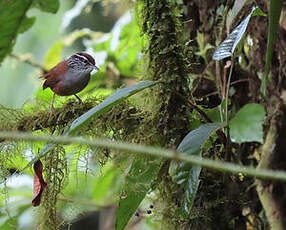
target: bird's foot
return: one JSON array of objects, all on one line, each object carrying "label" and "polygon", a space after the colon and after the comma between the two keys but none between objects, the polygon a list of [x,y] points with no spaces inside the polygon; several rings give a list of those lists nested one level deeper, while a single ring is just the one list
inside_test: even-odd
[{"label": "bird's foot", "polygon": [[52,116],[54,108],[52,107],[51,107],[49,112],[48,113],[48,117],[50,118]]}]

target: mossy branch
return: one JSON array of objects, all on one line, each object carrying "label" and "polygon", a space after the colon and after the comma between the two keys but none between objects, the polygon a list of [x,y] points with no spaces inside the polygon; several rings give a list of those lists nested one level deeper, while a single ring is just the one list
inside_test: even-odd
[{"label": "mossy branch", "polygon": [[137,154],[139,153],[151,156],[160,157],[188,162],[194,165],[198,165],[206,168],[218,171],[235,174],[243,174],[244,176],[248,176],[255,177],[261,179],[265,179],[286,181],[286,172],[282,171],[278,171],[262,169],[257,169],[247,166],[242,166],[226,162],[212,160],[203,158],[196,156],[189,156],[181,154],[171,150],[155,147],[146,146],[137,144],[133,144],[124,142],[114,141],[107,139],[103,139],[97,138],[93,139],[89,139],[81,137],[56,136],[48,135],[35,135],[31,133],[7,132],[0,132],[0,138],[7,140],[20,141],[41,142],[45,142],[61,144],[74,144],[87,145],[101,147],[105,147],[118,150],[125,151],[121,154]]}]

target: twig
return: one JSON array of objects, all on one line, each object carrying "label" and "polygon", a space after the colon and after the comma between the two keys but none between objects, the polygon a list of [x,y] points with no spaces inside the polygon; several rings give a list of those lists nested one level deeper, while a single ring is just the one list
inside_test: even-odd
[{"label": "twig", "polygon": [[[213,122],[211,118],[208,117],[206,113],[202,110],[195,104],[190,101],[188,101],[191,106],[203,117],[206,121],[211,123]],[[217,130],[216,132],[219,137],[224,145],[226,144],[226,137],[224,133],[220,130]]]},{"label": "twig", "polygon": [[[247,82],[250,80],[248,79],[241,79],[231,82],[230,86],[232,86],[242,82]],[[219,94],[219,92],[218,91],[214,91],[214,92],[209,93],[203,96],[201,96],[201,98],[205,98],[211,96]]]},{"label": "twig", "polygon": [[16,59],[21,62],[28,64],[32,66],[40,69],[43,73],[47,73],[49,71],[42,66],[42,65],[38,63],[33,60],[32,59],[32,58],[27,55],[21,55],[13,53],[11,53],[10,56]]},{"label": "twig", "polygon": [[62,195],[57,199],[68,202],[72,202],[83,205],[89,206],[93,206],[97,208],[102,208],[110,206],[111,205],[104,205],[94,202],[90,200],[87,200],[75,198],[63,196]]}]

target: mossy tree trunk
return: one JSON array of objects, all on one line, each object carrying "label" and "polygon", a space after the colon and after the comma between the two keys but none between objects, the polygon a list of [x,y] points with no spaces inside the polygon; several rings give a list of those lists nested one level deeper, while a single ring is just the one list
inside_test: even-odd
[{"label": "mossy tree trunk", "polygon": [[[190,41],[193,50],[199,49],[197,41],[193,41],[196,37],[198,30],[202,33],[206,43],[214,45],[221,42],[226,35],[226,22],[227,16],[235,1],[227,1],[219,2],[195,0],[191,1],[153,0],[155,1],[142,0],[143,16],[143,31],[148,40],[147,54],[149,65],[147,77],[161,82],[160,86],[153,92],[156,96],[154,103],[157,109],[155,122],[160,140],[160,145],[167,147],[175,147],[190,129],[191,109],[187,100],[193,96],[198,103],[208,108],[212,108],[219,105],[221,100],[217,94],[210,94],[221,88],[213,77],[222,70],[223,66],[210,61],[210,54],[206,53],[206,59],[199,62],[193,58],[186,41]],[[172,222],[177,225],[180,223],[187,228],[191,226],[195,229],[245,229],[250,225],[256,229],[269,228],[267,218],[259,216],[260,212],[264,213],[256,190],[252,185],[254,180],[223,175],[203,170],[201,177],[202,181],[192,212],[189,217],[184,220],[177,220],[173,212],[178,204],[182,190],[172,182],[168,174],[169,163],[167,160],[159,173],[164,185],[162,189],[165,197],[164,201],[169,202],[165,217],[168,223]],[[243,59],[247,60],[246,65],[235,64],[232,81],[235,92],[231,97],[231,102],[234,109],[233,114],[244,105],[251,102],[264,103],[269,115],[274,114],[276,111],[283,114],[282,104],[275,99],[265,101],[260,95],[260,80],[256,74],[264,70],[267,25],[264,18],[256,17],[250,23],[248,32],[258,46],[254,46],[248,54],[243,54]],[[274,56],[275,64],[272,70],[274,76],[273,83],[274,87],[270,86],[268,94],[277,98],[284,92],[284,72],[283,62],[285,58],[283,46],[284,42],[282,38],[285,32],[282,28],[279,32],[281,39]],[[238,163],[250,164],[255,165],[260,163],[253,158],[254,153],[258,147],[257,143],[248,143],[237,145],[233,143],[232,148],[234,153],[230,154],[228,160]],[[279,199],[284,206],[285,201],[277,198],[284,193],[284,183],[274,183],[276,190],[271,192],[272,201]],[[189,86],[190,73],[197,72],[197,68],[190,68],[190,66],[201,66],[201,76],[194,80],[193,86],[196,90],[191,94]],[[278,116],[277,139],[273,142],[281,145],[281,139],[285,136],[281,127],[285,126],[282,116]],[[224,153],[212,148],[207,154],[216,158],[224,157]],[[285,169],[282,162],[278,166],[272,162],[270,168]],[[267,12],[266,1],[258,3],[261,9]],[[284,216],[285,211],[281,207],[275,211]],[[240,13],[243,15],[249,12],[247,5]],[[265,134],[268,130],[270,118],[265,125]],[[279,94],[273,92],[274,88],[278,88]],[[186,31],[189,31],[189,36],[185,37]],[[280,154],[278,158],[284,162]],[[260,184],[260,189],[266,189]],[[237,23],[233,22],[232,29]],[[211,63],[205,63],[207,59]],[[276,101],[274,106],[272,100]]]},{"label": "mossy tree trunk", "polygon": [[183,27],[182,22],[182,4],[178,4],[177,1],[168,0],[160,1],[162,0],[148,1],[142,1],[144,6],[143,21],[143,31],[147,36],[149,43],[147,49],[149,67],[147,76],[153,80],[162,82],[156,91],[155,103],[158,107],[157,116],[157,129],[162,138],[162,144],[167,147],[178,144],[189,130],[189,119],[190,109],[188,106],[188,99],[190,95],[189,84],[189,75],[190,71],[187,66],[191,62],[186,54],[185,41],[182,32]]},{"label": "mossy tree trunk", "polygon": [[[147,38],[148,42],[146,50],[147,55],[148,69],[146,76],[153,81],[159,81],[160,84],[152,93],[155,111],[154,122],[159,141],[158,145],[170,148],[175,148],[181,142],[183,138],[190,130],[190,120],[191,109],[188,102],[190,95],[190,87],[189,89],[192,51],[187,52],[186,40],[183,35],[182,9],[183,5],[180,1],[166,0],[156,0],[152,1],[146,0],[142,0],[143,16],[142,15],[143,31]],[[182,192],[180,188],[174,184],[170,178],[168,170],[171,161],[167,160],[162,165],[158,176],[162,183],[160,189],[163,204],[165,202],[166,209],[163,218],[163,222],[170,224],[163,227],[172,229],[175,223],[172,223],[174,214],[169,210],[175,210],[176,204],[175,200],[180,200],[179,196],[175,197]]]}]

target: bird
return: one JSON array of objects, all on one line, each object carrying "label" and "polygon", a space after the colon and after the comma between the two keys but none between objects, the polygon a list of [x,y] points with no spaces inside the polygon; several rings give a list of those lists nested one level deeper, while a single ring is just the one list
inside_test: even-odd
[{"label": "bird", "polygon": [[50,88],[54,92],[49,113],[52,114],[53,110],[53,106],[56,94],[62,96],[67,96],[74,95],[78,100],[81,105],[82,101],[76,94],[83,90],[87,85],[90,79],[90,73],[94,70],[100,70],[96,65],[95,61],[93,57],[87,53],[81,52],[77,52],[65,60],[60,62],[40,78],[45,79],[43,86],[43,90]]}]

